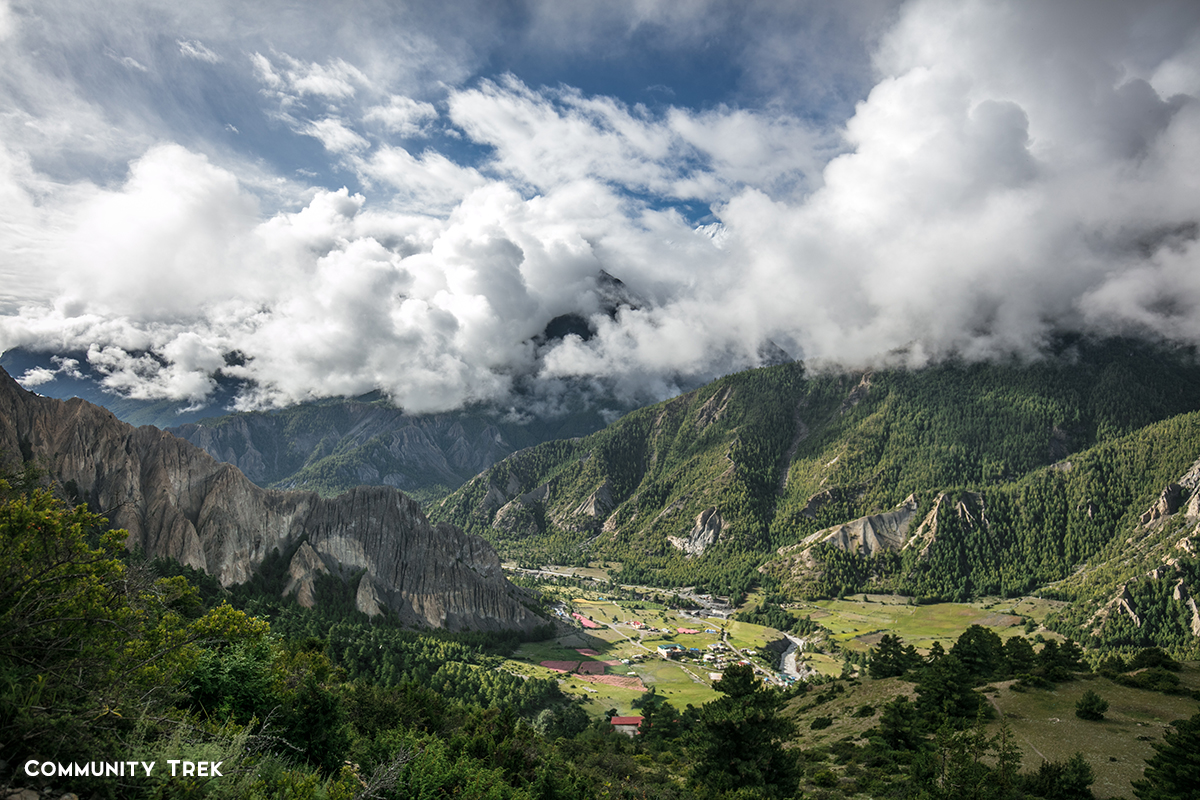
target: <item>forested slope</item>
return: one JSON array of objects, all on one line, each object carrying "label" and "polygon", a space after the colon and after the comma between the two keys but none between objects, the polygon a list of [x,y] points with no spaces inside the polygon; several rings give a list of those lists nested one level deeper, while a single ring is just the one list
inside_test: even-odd
[{"label": "forested slope", "polygon": [[[858,588],[872,577],[918,594],[956,595],[1015,589],[1066,576],[1071,566],[1102,547],[1136,503],[1200,454],[1189,449],[1193,422],[1183,419],[1144,440],[1123,438],[1149,425],[1200,408],[1200,371],[1193,353],[1130,340],[1062,342],[1048,357],[1032,363],[982,364],[946,363],[924,369],[848,374],[806,374],[802,365],[791,364],[732,375],[673,400],[633,412],[591,437],[546,443],[509,456],[430,509],[430,514],[486,536],[511,557],[565,561],[597,557],[624,562],[625,578],[679,585],[698,583],[719,591],[738,591],[764,579],[756,568],[780,549],[824,529],[892,508],[914,494],[919,518],[925,518],[945,492],[953,499],[937,516],[939,545],[925,552],[871,554],[860,564],[844,553],[826,553],[806,570],[774,570],[770,575],[795,588],[827,593]],[[985,537],[955,533],[950,517],[967,519],[980,502],[992,523]],[[1099,445],[1077,468],[1040,471]],[[1020,551],[1019,568],[1004,578],[996,566]]]}]

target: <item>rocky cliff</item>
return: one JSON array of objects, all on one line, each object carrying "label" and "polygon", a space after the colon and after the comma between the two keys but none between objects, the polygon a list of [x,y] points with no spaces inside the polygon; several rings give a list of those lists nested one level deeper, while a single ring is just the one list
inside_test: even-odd
[{"label": "rocky cliff", "polygon": [[369,614],[388,608],[406,623],[454,629],[530,629],[542,621],[521,602],[527,598],[503,577],[497,555],[485,541],[445,524],[431,525],[415,502],[398,491],[384,487],[359,488],[327,500],[311,492],[267,491],[253,484],[236,467],[219,462],[194,445],[152,427],[132,428],[104,409],[78,399],[59,401],[26,392],[0,369],[0,456],[10,467],[21,460],[33,460],[112,523],[129,531],[128,547],[141,547],[150,557],[169,556],[216,576],[224,586],[246,581],[274,549],[289,555],[289,586],[302,602],[313,603],[312,583],[321,571],[358,580],[358,605]]}]

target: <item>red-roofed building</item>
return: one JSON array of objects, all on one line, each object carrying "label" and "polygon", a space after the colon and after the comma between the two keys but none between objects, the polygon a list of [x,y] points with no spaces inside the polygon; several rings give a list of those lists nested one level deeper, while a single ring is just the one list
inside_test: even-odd
[{"label": "red-roofed building", "polygon": [[643,720],[642,716],[613,716],[610,721],[614,729],[618,732],[623,733],[631,737],[638,733],[638,730]]}]

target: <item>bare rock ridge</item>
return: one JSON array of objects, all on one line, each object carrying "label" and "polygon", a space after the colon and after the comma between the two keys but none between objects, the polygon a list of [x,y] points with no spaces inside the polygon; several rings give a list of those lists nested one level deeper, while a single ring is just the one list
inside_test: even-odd
[{"label": "bare rock ridge", "polygon": [[358,580],[357,598],[360,611],[379,614],[385,606],[407,624],[462,629],[532,629],[542,621],[523,604],[526,596],[503,577],[497,554],[485,541],[446,524],[431,525],[415,502],[394,488],[362,487],[328,500],[313,493],[265,490],[253,484],[236,467],[218,461],[194,445],[150,426],[135,428],[120,421],[107,410],[78,399],[59,401],[28,393],[0,369],[0,458],[10,466],[32,458],[116,525],[129,531],[128,547],[142,547],[149,557],[170,557],[211,574],[226,586],[247,581],[275,548],[289,556],[287,590],[296,592],[299,602],[313,604],[315,577],[324,572]]}]

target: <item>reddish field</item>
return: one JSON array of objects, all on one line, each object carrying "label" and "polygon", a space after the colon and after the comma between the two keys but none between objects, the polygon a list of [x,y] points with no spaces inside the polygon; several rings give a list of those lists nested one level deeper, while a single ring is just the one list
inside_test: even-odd
[{"label": "reddish field", "polygon": [[639,678],[635,677],[618,676],[610,675],[578,675],[579,679],[594,683],[610,685],[640,691],[646,691],[646,687]]}]

